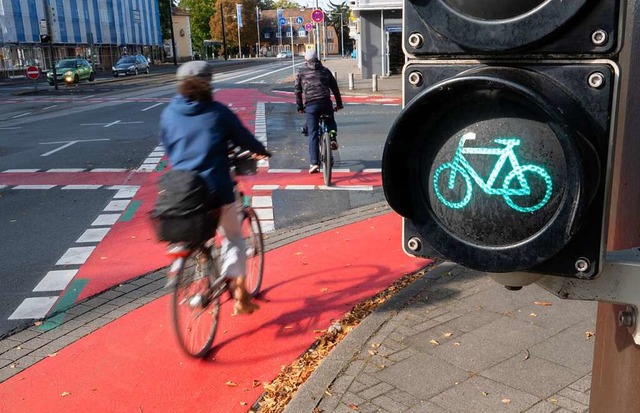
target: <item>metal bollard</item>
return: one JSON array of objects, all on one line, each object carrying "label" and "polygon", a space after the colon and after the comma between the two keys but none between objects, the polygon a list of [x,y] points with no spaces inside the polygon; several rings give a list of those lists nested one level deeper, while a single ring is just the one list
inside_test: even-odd
[{"label": "metal bollard", "polygon": [[354,90],[354,75],[353,73],[349,73],[348,81],[349,85],[349,90]]},{"label": "metal bollard", "polygon": [[333,72],[334,77],[336,80],[337,82],[338,76],[338,72],[336,71],[337,72]]},{"label": "metal bollard", "polygon": [[378,78],[376,74],[373,74],[372,77],[372,91],[377,92],[378,90]]}]

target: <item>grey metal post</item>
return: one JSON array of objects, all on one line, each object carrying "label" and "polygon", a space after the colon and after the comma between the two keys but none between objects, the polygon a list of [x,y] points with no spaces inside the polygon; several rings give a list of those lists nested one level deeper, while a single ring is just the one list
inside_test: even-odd
[{"label": "grey metal post", "polygon": [[354,90],[354,73],[350,73],[349,72],[348,77],[349,90]]},{"label": "grey metal post", "polygon": [[377,74],[373,74],[372,77],[372,91],[378,91],[378,78]]}]

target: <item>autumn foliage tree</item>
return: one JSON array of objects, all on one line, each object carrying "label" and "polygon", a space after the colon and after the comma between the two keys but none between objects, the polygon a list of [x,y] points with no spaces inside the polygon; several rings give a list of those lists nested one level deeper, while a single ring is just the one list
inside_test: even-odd
[{"label": "autumn foliage tree", "polygon": [[238,26],[236,16],[236,4],[242,4],[242,21],[243,25],[240,29],[240,40],[242,44],[242,51],[247,54],[250,49],[254,54],[257,41],[256,10],[258,3],[256,0],[217,0],[216,4],[215,11],[209,22],[212,37],[218,40],[222,40],[222,29],[221,6],[224,14],[224,25],[227,48],[230,50],[237,50],[238,46]]}]

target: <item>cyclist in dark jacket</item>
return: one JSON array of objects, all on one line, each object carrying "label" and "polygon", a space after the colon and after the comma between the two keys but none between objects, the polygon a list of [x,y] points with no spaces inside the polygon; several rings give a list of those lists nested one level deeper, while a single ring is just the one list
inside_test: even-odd
[{"label": "cyclist in dark jacket", "polygon": [[269,152],[242,124],[236,115],[224,105],[212,100],[211,77],[212,73],[209,65],[203,61],[193,61],[181,65],[177,70],[178,86],[178,93],[162,113],[160,120],[161,138],[172,168],[180,170],[196,171],[204,179],[213,198],[221,205],[219,223],[224,235],[221,253],[222,259],[222,274],[232,279],[231,289],[235,299],[234,313],[239,314],[252,312],[259,307],[253,302],[245,287],[246,259],[246,248],[237,211],[233,189],[233,182],[229,172],[228,143],[230,141],[244,149],[255,153],[259,159],[270,156]]},{"label": "cyclist in dark jacket", "polygon": [[330,70],[323,66],[314,50],[310,48],[305,55],[306,64],[297,72],[294,88],[298,113],[305,113],[308,139],[310,164],[309,173],[319,173],[319,156],[318,141],[320,133],[319,128],[319,117],[324,114],[329,116],[328,125],[330,132],[332,150],[338,149],[337,138],[337,127],[334,117],[334,111],[331,99],[332,92],[336,102],[336,111],[343,108],[342,99],[337,82]]}]

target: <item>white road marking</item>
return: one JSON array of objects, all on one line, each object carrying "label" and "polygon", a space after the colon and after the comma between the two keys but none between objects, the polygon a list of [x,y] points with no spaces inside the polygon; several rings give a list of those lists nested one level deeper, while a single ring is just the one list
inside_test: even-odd
[{"label": "white road marking", "polygon": [[160,157],[148,157],[142,162],[145,164],[155,164],[157,165],[158,161],[159,163],[161,159]]},{"label": "white road marking", "polygon": [[7,187],[6,185],[0,185],[0,189],[3,189]]},{"label": "white road marking", "polygon": [[269,169],[268,173],[299,173],[303,171],[300,169]]},{"label": "white road marking", "polygon": [[[263,77],[285,70],[291,70],[291,66],[286,66],[286,67],[272,71],[253,77],[242,81],[236,82],[236,84],[241,84],[249,82],[259,78]],[[304,63],[300,63],[298,64],[293,65],[295,66],[299,66],[303,64]]]},{"label": "white road marking", "polygon": [[156,107],[164,104],[164,102],[159,102],[161,103],[158,103],[143,109],[140,111],[147,111]]},{"label": "white road marking", "polygon": [[275,231],[275,224],[273,220],[261,220],[260,222],[261,228],[264,234],[265,233]]},{"label": "white road marking", "polygon": [[323,186],[318,186],[318,189],[323,190],[336,190],[357,191],[373,191],[373,186],[362,185],[360,186],[356,185],[352,186],[329,186],[329,187],[322,185]]},{"label": "white road marking", "polygon": [[143,164],[136,170],[139,172],[151,172],[155,171],[157,165],[147,164]]},{"label": "white road marking", "polygon": [[65,253],[56,263],[56,265],[79,265],[84,264],[94,250],[96,246],[92,246],[88,247],[72,247],[68,249]]},{"label": "white road marking", "polygon": [[77,143],[84,142],[107,141],[111,140],[106,138],[104,139],[96,139],[78,140],[68,141],[48,142],[44,142],[38,143],[41,145],[54,144],[58,144],[65,143],[62,146],[46,153],[41,155],[41,157],[49,156],[50,155],[64,149]]},{"label": "white road marking", "polygon": [[21,129],[21,127],[0,127],[0,130],[14,130]]},{"label": "white road marking", "polygon": [[120,120],[116,120],[116,121],[109,123],[103,126],[106,127],[104,128],[110,127],[117,124],[121,122]]},{"label": "white road marking", "polygon": [[114,200],[109,203],[104,209],[105,212],[122,211],[126,209],[130,202],[130,200]]},{"label": "white road marking", "polygon": [[30,114],[33,112],[27,112],[17,115],[11,117],[11,119],[16,119]]},{"label": "white road marking", "polygon": [[290,190],[312,190],[316,188],[316,186],[314,185],[287,185],[286,184],[285,189]]},{"label": "white road marking", "polygon": [[262,208],[273,207],[272,197],[270,196],[252,196],[251,200],[252,202],[252,206],[256,208]]},{"label": "white road marking", "polygon": [[94,226],[101,226],[114,225],[120,217],[120,214],[101,214],[93,221],[91,225]]},{"label": "white road marking", "polygon": [[61,188],[61,189],[66,190],[89,190],[98,189],[103,186],[101,185],[66,185]]},{"label": "white road marking", "polygon": [[39,319],[44,318],[56,302],[58,298],[57,296],[52,296],[48,297],[42,297],[26,298],[8,318],[9,319]]},{"label": "white road marking", "polygon": [[369,173],[381,173],[381,168],[366,168],[362,170],[362,172]]},{"label": "white road marking", "polygon": [[107,234],[110,229],[110,227],[106,228],[91,228],[86,230],[76,241],[76,243],[99,243]]},{"label": "white road marking", "polygon": [[262,224],[262,220],[274,220],[274,218],[273,209],[269,208],[270,209],[262,209],[258,208],[253,210],[255,211],[255,212]]},{"label": "white road marking", "polygon": [[77,274],[78,270],[52,270],[54,271],[49,271],[33,290],[34,292],[51,291],[60,291],[64,290],[72,279]]},{"label": "white road marking", "polygon": [[7,173],[32,173],[37,172],[40,170],[38,169],[9,169],[2,172]]},{"label": "white road marking", "polygon": [[155,151],[151,153],[150,152],[149,157],[162,157],[166,154],[165,153],[164,151]]},{"label": "white road marking", "polygon": [[41,109],[44,110],[51,109],[56,107],[60,105],[52,105],[44,108]]},{"label": "white road marking", "polygon": [[346,168],[333,168],[332,170],[333,172],[342,173],[349,173],[351,172],[350,169]]},{"label": "white road marking", "polygon": [[128,170],[125,168],[96,168],[89,171],[92,172],[98,172],[100,173],[105,172],[109,173],[110,172],[125,172]]},{"label": "white road marking", "polygon": [[110,186],[108,189],[118,190],[117,191],[113,198],[116,199],[129,198],[133,198],[139,189],[141,187],[137,186],[132,186],[120,185],[118,186]]},{"label": "white road marking", "polygon": [[19,189],[38,190],[51,189],[55,187],[57,185],[18,185],[12,188],[15,189]]},{"label": "white road marking", "polygon": [[79,168],[53,168],[55,169],[50,169],[45,172],[62,173],[70,173],[81,172],[85,169]]},{"label": "white road marking", "polygon": [[254,190],[260,191],[261,190],[275,190],[279,188],[281,186],[277,185],[255,185],[251,188]]}]

